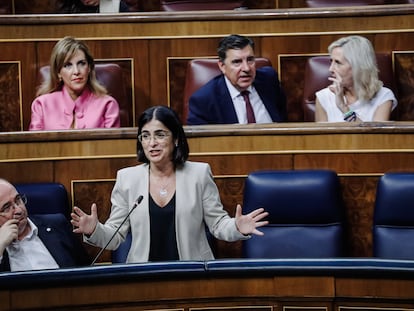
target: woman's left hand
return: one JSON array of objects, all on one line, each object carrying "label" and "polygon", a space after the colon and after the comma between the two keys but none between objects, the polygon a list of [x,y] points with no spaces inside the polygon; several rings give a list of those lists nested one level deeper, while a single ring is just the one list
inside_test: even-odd
[{"label": "woman's left hand", "polygon": [[235,217],[236,226],[239,232],[245,235],[253,234],[260,235],[264,235],[264,233],[256,229],[258,228],[267,225],[269,221],[263,221],[262,219],[268,216],[268,212],[265,212],[263,208],[259,208],[245,215],[242,215],[242,209],[239,203],[236,208],[236,212]]}]

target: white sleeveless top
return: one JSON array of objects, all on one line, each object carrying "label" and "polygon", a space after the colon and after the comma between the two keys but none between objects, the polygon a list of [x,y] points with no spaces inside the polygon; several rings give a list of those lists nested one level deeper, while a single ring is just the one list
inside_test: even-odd
[{"label": "white sleeveless top", "polygon": [[[392,106],[391,110],[394,110],[397,105],[397,101],[392,91],[386,87],[382,87],[373,98],[369,101],[362,101],[358,100],[354,103],[349,106],[357,115],[360,120],[368,122],[373,120],[374,113],[379,106],[390,100],[392,101]],[[325,88],[315,93],[321,105],[327,113],[328,122],[344,122],[343,112],[338,108],[335,102],[335,94],[327,88]]]}]

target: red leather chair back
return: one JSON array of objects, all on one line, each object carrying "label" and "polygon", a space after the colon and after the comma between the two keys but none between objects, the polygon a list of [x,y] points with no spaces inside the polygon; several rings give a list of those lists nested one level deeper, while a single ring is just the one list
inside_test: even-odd
[{"label": "red leather chair back", "polygon": [[[184,124],[187,118],[188,112],[188,101],[192,94],[196,91],[202,86],[215,77],[221,74],[221,72],[218,66],[218,58],[207,58],[203,59],[194,59],[188,62],[186,72],[186,76],[184,92],[184,99],[182,117]],[[272,66],[270,60],[265,58],[256,58],[256,68],[267,66]]]},{"label": "red leather chair back", "polygon": [[374,5],[381,5],[385,4],[385,0],[307,0],[306,3],[307,7],[315,8],[322,7],[332,7],[351,6]]},{"label": "red leather chair back", "polygon": [[[125,86],[123,85],[122,68],[118,64],[112,63],[100,63],[95,65],[96,77],[99,82],[107,88],[108,94],[115,98],[119,104],[120,112],[120,117],[121,127],[129,127],[133,126],[132,117],[133,117],[131,103],[129,104]],[[40,68],[40,80],[43,81],[49,74],[50,66],[44,66]]]},{"label": "red leather chair back", "polygon": [[244,5],[244,0],[161,0],[161,9],[164,11],[181,11],[202,10],[231,10],[243,7]]},{"label": "red leather chair back", "polygon": [[[326,87],[331,83],[328,80],[329,74],[330,58],[327,54],[326,56],[320,56],[310,57],[307,62],[305,69],[303,101],[302,103],[304,115],[304,121],[314,121],[315,103],[315,93],[320,90]],[[395,89],[394,84],[391,55],[387,54],[378,53],[376,54],[379,71],[379,79],[383,82],[385,86],[393,90]]]}]

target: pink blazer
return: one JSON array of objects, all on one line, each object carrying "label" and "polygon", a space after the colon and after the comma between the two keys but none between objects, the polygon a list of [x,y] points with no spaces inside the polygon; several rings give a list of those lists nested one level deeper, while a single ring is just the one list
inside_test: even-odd
[{"label": "pink blazer", "polygon": [[31,111],[31,122],[28,130],[57,130],[70,129],[75,116],[75,129],[96,128],[103,128],[120,127],[119,106],[116,100],[112,97],[108,95],[98,97],[87,88],[83,92],[74,102],[64,86],[61,91],[45,94],[38,97],[32,102]]}]

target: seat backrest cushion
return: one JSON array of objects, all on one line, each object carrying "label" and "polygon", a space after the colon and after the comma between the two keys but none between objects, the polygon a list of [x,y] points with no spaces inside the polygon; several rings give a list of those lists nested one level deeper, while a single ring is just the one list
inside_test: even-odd
[{"label": "seat backrest cushion", "polygon": [[[129,127],[133,125],[132,118],[133,117],[131,103],[128,102],[126,87],[123,82],[122,69],[118,64],[112,63],[96,63],[95,66],[96,75],[97,79],[102,85],[106,87],[108,94],[115,98],[119,104],[121,127]],[[50,66],[47,65],[40,68],[40,81],[44,81],[49,75],[50,70]]]},{"label": "seat backrest cushion", "polygon": [[259,171],[249,174],[245,182],[243,208],[244,214],[262,206],[270,214],[267,218],[270,224],[263,228],[264,236],[255,236],[243,242],[243,256],[251,258],[271,258],[304,257],[312,258],[327,257],[335,257],[343,255],[343,227],[344,213],[338,177],[335,172],[328,170],[289,170],[285,171]]},{"label": "seat backrest cushion", "polygon": [[[328,86],[331,82],[328,80],[329,74],[330,60],[330,56],[326,55],[318,56],[310,57],[307,61],[305,69],[303,100],[302,104],[304,113],[304,121],[314,121],[315,103],[315,93],[320,90]],[[377,53],[376,55],[379,72],[379,79],[385,84],[383,85],[395,91],[395,86],[393,76],[392,60],[391,55],[383,53]]]},{"label": "seat backrest cushion", "polygon": [[50,183],[44,182],[46,183],[26,183],[16,184],[15,187],[18,193],[27,195],[27,203],[26,205],[29,215],[34,214],[62,214],[69,218],[70,212],[68,194],[65,188],[62,184],[50,182]]},{"label": "seat backrest cushion", "polygon": [[[186,120],[188,115],[189,105],[189,99],[193,93],[212,79],[217,76],[221,74],[221,72],[218,66],[218,58],[200,58],[198,59],[194,59],[188,62],[186,71],[186,75],[184,91],[182,118],[184,123]],[[256,58],[256,68],[267,66],[272,66],[271,61],[266,58]]]},{"label": "seat backrest cushion", "polygon": [[399,259],[414,259],[414,208],[413,204],[414,200],[414,173],[404,173],[386,173],[379,179],[375,203],[373,226],[373,257]]}]

